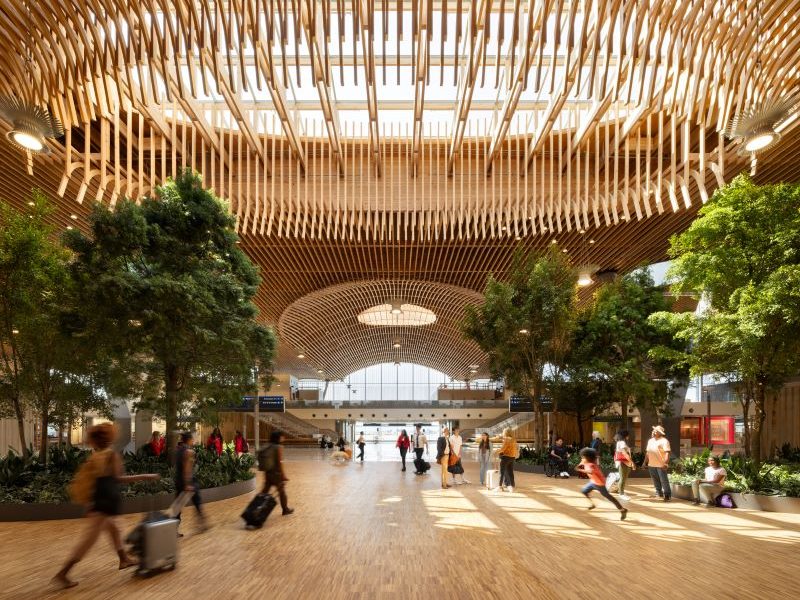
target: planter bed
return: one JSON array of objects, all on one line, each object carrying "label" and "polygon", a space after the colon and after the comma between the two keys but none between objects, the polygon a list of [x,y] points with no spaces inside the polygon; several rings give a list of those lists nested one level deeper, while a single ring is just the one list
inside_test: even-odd
[{"label": "planter bed", "polygon": [[683,484],[671,483],[671,493],[672,497],[685,500],[694,500],[694,496],[692,486]]},{"label": "planter bed", "polygon": [[[45,503],[29,503],[27,504],[0,504],[0,522],[54,520],[80,518],[85,514],[82,506],[70,503],[59,504]],[[149,496],[123,497],[121,514],[141,513],[153,510],[164,510],[170,506],[175,497],[170,494],[159,494]],[[251,479],[213,488],[207,488],[200,491],[203,502],[207,503],[227,499],[246,494],[254,490],[256,486],[256,478]]]},{"label": "planter bed", "polygon": [[800,498],[781,496],[774,496],[755,494],[746,494],[734,492],[726,492],[730,494],[737,508],[756,510],[771,512],[800,514]]}]

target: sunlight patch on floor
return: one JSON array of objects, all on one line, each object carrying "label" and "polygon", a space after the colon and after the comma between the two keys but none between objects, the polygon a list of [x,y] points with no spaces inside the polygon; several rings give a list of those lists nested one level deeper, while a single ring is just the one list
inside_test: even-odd
[{"label": "sunlight patch on floor", "polygon": [[451,490],[431,490],[421,492],[424,505],[430,514],[437,519],[434,526],[446,529],[476,529],[488,532],[495,531],[499,529],[488,517],[478,510],[476,506],[459,492]]},{"label": "sunlight patch on floor", "polygon": [[580,521],[562,513],[555,511],[548,506],[520,492],[498,494],[490,492],[481,492],[488,500],[505,510],[514,518],[530,529],[548,535],[575,538],[584,538],[589,537],[603,540],[598,531]]},{"label": "sunlight patch on floor", "polygon": [[[800,532],[781,528],[776,525],[772,525],[760,522],[755,519],[750,519],[719,510],[702,508],[696,508],[690,511],[680,510],[680,518],[715,528],[725,532],[769,542],[775,542],[785,544],[793,544],[800,543]],[[671,513],[671,507],[661,506],[654,509]],[[755,513],[760,516],[765,513]]]}]

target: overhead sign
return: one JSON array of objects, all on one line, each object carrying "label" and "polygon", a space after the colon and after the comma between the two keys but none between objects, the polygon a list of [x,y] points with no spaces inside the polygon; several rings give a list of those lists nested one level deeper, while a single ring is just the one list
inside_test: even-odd
[{"label": "overhead sign", "polygon": [[513,395],[509,397],[509,412],[513,413],[534,412],[533,398],[529,396]]},{"label": "overhead sign", "polygon": [[[258,396],[259,412],[285,412],[285,404],[283,396]],[[255,396],[242,396],[242,403],[240,406],[231,408],[231,410],[240,411],[253,411]]]}]

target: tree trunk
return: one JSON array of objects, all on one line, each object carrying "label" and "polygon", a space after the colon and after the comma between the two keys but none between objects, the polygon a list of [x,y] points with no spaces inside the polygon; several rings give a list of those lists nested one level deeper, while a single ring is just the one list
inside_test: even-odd
[{"label": "tree trunk", "polygon": [[763,383],[759,382],[756,387],[755,404],[755,418],[751,438],[752,447],[751,450],[751,455],[754,461],[759,465],[762,461],[763,456],[762,449],[762,436],[763,426],[766,418],[765,405],[766,392]]},{"label": "tree trunk", "polygon": [[582,448],[584,444],[584,435],[582,426],[583,420],[580,414],[576,414],[576,421],[578,429],[578,439],[580,447]]},{"label": "tree trunk", "polygon": [[14,398],[12,401],[18,427],[18,433],[23,456],[25,457],[29,456],[30,452],[27,443],[25,433],[25,426],[24,415],[19,398]]},{"label": "tree trunk", "polygon": [[178,412],[178,383],[177,368],[173,365],[165,365],[164,373],[165,379],[165,404],[167,451],[171,457],[177,444],[177,430],[178,424],[177,420]]},{"label": "tree trunk", "polygon": [[752,398],[748,390],[740,395],[740,403],[742,407],[744,430],[744,436],[743,445],[746,458],[751,458],[751,435],[750,410],[752,402]]},{"label": "tree trunk", "polygon": [[47,465],[48,434],[49,416],[46,410],[42,412],[41,419],[41,428],[40,453],[39,461],[44,465]]},{"label": "tree trunk", "polygon": [[631,428],[629,427],[628,418],[629,404],[627,395],[624,395],[620,403],[621,415],[622,424],[622,428],[630,432]]}]

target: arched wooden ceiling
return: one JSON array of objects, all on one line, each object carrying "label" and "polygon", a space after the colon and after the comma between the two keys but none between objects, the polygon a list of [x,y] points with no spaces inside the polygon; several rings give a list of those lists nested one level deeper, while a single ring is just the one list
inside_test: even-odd
[{"label": "arched wooden ceiling", "polygon": [[[799,0],[475,0],[66,0],[55,3],[0,0],[0,94],[20,95],[51,110],[67,127],[66,137],[51,142],[49,156],[27,156],[0,140],[0,180],[4,199],[25,210],[30,188],[37,185],[59,202],[54,221],[59,227],[82,226],[91,200],[114,204],[121,196],[140,197],[185,166],[197,169],[237,216],[244,250],[261,266],[264,283],[257,299],[264,320],[274,325],[299,298],[331,286],[362,280],[432,282],[481,291],[487,272],[503,275],[515,247],[543,248],[556,239],[574,261],[620,271],[664,258],[668,236],[684,227],[715,188],[751,165],[721,133],[731,116],[754,100],[783,97],[797,90],[800,55]],[[759,157],[757,179],[764,182],[799,178],[800,136],[796,120],[782,123],[782,142]],[[296,347],[281,350],[282,365],[315,377],[317,365],[291,363]],[[354,351],[350,367],[362,364]],[[0,135],[11,125],[0,121]]]},{"label": "arched wooden ceiling", "polygon": [[[354,281],[326,288],[301,297],[283,312],[278,323],[278,335],[306,358],[301,359],[319,368],[318,378],[341,379],[355,370],[375,364],[391,362],[409,362],[431,367],[458,379],[471,378],[478,374],[470,374],[471,365],[483,376],[487,376],[485,356],[475,343],[465,340],[459,329],[465,305],[481,303],[483,297],[474,291],[440,283],[409,280]],[[419,326],[373,326],[360,323],[357,316],[364,310],[395,300],[431,310],[437,318],[433,324]]]}]

